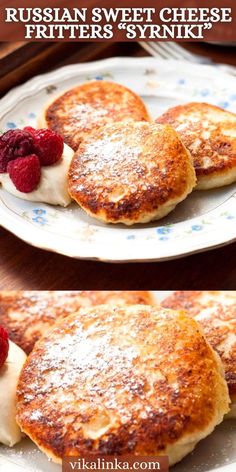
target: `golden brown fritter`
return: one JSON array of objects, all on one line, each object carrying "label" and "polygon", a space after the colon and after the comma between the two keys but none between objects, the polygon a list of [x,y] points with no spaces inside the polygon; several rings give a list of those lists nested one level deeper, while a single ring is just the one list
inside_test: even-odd
[{"label": "golden brown fritter", "polygon": [[177,106],[170,109],[156,120],[156,122],[170,125],[177,131],[185,145],[192,155],[198,181],[197,189],[205,189],[223,186],[236,181],[236,115],[213,105],[205,103],[197,103],[193,102]]},{"label": "golden brown fritter", "polygon": [[89,81],[66,92],[47,105],[39,125],[48,127],[57,132],[63,137],[65,142],[73,149],[76,150],[80,144],[81,140],[97,128],[104,125],[122,120],[146,121],[150,119],[145,106],[141,99],[134,92],[119,84],[106,81]]},{"label": "golden brown fritter", "polygon": [[153,303],[149,292],[141,291],[2,291],[0,294],[0,324],[6,328],[9,334],[10,339],[22,348],[28,354],[32,350],[35,343],[60,317],[64,317],[76,311],[83,306],[91,306],[99,304],[108,303],[117,305],[128,304],[146,304]]},{"label": "golden brown fritter", "polygon": [[141,305],[122,307],[103,305],[87,309],[82,308],[79,312],[59,321],[36,345],[22,370],[18,388],[17,421],[24,432],[47,454],[58,462],[64,456],[92,454],[96,455],[131,454],[149,455],[168,454],[171,464],[179,460],[194,448],[197,442],[211,432],[228,410],[229,397],[220,359],[205,340],[195,321],[181,312]]},{"label": "golden brown fritter", "polygon": [[122,223],[129,225],[136,223],[143,223],[163,217],[168,213],[191,192],[195,184],[195,173],[189,154],[176,133],[170,126],[159,125],[155,123],[133,122],[125,123],[121,122],[112,125],[108,125],[93,132],[87,139],[83,141],[73,157],[69,171],[69,193],[88,214],[108,223]]},{"label": "golden brown fritter", "polygon": [[235,405],[236,407],[236,291],[177,291],[161,303],[163,307],[175,309],[184,309],[192,317],[199,322],[203,329],[207,339],[214,349],[217,351],[221,358],[225,369],[226,380],[229,388],[229,392],[232,400],[232,416],[236,416]]}]

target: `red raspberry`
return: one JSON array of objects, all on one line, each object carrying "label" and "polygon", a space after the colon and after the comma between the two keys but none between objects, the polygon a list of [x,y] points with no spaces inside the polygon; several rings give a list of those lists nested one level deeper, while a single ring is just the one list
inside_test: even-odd
[{"label": "red raspberry", "polygon": [[34,134],[36,131],[36,129],[30,126],[27,126],[22,129],[25,131],[26,131],[32,135],[34,135]]},{"label": "red raspberry", "polygon": [[2,367],[6,360],[8,356],[9,347],[9,343],[8,334],[6,330],[1,326],[0,327],[0,368]]},{"label": "red raspberry", "polygon": [[33,151],[33,139],[32,134],[24,130],[16,129],[14,130],[10,130],[4,133],[0,138],[0,172],[2,173],[7,171],[7,166],[10,161],[15,159],[21,157],[31,154]]},{"label": "red raspberry", "polygon": [[25,157],[19,158],[13,161],[10,161],[8,165],[7,170],[12,181],[17,189],[21,192],[28,193],[36,189],[39,183],[41,175],[41,170],[39,158],[34,153]]},{"label": "red raspberry", "polygon": [[[34,130],[33,127],[31,131],[34,141],[34,152],[39,156],[40,162],[42,166],[46,166],[51,165],[61,159],[63,151],[64,145],[63,139],[60,135],[49,129],[44,129]],[[30,127],[27,127],[28,131]]]}]

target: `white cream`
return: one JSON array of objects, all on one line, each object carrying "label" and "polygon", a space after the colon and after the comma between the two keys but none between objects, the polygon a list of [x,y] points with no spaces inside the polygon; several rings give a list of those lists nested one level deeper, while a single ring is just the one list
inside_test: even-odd
[{"label": "white cream", "polygon": [[20,441],[22,436],[20,429],[16,422],[16,391],[19,375],[26,358],[26,354],[17,346],[13,343],[9,341],[9,351],[7,360],[0,369],[0,442],[11,447]]},{"label": "white cream", "polygon": [[59,205],[65,207],[71,203],[71,199],[68,193],[67,184],[68,172],[70,163],[73,156],[74,152],[70,147],[64,144],[64,151],[61,160],[50,166],[41,167],[41,178],[38,187],[33,192],[25,193],[18,191],[7,173],[0,174],[0,181],[4,189],[13,195],[19,198],[30,201],[48,203],[54,205]]}]

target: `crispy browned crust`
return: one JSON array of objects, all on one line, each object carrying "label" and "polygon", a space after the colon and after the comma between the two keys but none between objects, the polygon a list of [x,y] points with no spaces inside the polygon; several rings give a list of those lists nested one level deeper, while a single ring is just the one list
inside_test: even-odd
[{"label": "crispy browned crust", "polygon": [[[212,175],[235,169],[236,165],[236,140],[235,136],[236,120],[236,115],[213,105],[205,103],[192,102],[182,105],[180,105],[170,109],[156,120],[157,123],[168,124],[172,126],[177,131],[185,145],[192,155],[197,176],[203,176]],[[203,137],[208,132],[210,136]]]},{"label": "crispy browned crust", "polygon": [[9,334],[10,339],[23,349],[27,354],[31,352],[35,343],[60,317],[64,317],[76,311],[82,306],[91,306],[99,304],[109,303],[117,305],[128,304],[151,304],[152,300],[149,292],[141,291],[69,291],[65,292],[61,291],[2,291],[0,294],[0,324],[6,328]]},{"label": "crispy browned crust", "polygon": [[195,174],[190,157],[175,131],[169,126],[165,126],[154,123],[134,122],[125,123],[121,122],[95,130],[87,139],[83,141],[73,157],[69,171],[69,192],[72,198],[76,200],[78,204],[90,214],[107,222],[132,224],[136,222],[144,222],[155,218],[158,213],[168,205],[175,204],[187,196],[195,184]]},{"label": "crispy browned crust", "polygon": [[64,140],[72,149],[76,150],[83,138],[90,134],[93,129],[111,123],[122,120],[146,121],[150,119],[145,106],[140,97],[126,87],[116,83],[105,81],[90,81],[71,89],[59,97],[55,99],[55,101],[49,105],[45,112],[45,119],[47,126],[63,136]]},{"label": "crispy browned crust", "polygon": [[235,400],[236,390],[236,292],[210,291],[177,291],[161,303],[165,308],[182,309],[186,310],[187,314],[195,318],[201,325],[208,340],[212,346],[219,354],[223,362],[225,368],[225,372],[230,394]]},{"label": "crispy browned crust", "polygon": [[228,409],[228,392],[219,360],[199,330],[196,322],[180,312],[139,305],[128,307],[115,307],[104,305],[90,309],[83,309],[58,323],[38,342],[22,370],[18,387],[17,419],[21,428],[42,450],[55,459],[72,455],[101,454],[154,454],[165,453],[166,448],[181,440],[191,441],[193,437],[197,440],[212,429]]}]

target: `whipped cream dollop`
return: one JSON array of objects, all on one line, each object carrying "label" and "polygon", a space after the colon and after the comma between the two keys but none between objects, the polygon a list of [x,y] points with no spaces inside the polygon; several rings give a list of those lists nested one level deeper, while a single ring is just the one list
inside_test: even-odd
[{"label": "whipped cream dollop", "polygon": [[54,164],[50,166],[41,167],[41,178],[38,186],[33,192],[26,193],[18,191],[7,173],[0,173],[0,181],[3,188],[11,194],[19,198],[30,201],[48,203],[54,205],[59,205],[65,207],[71,203],[71,199],[67,187],[68,172],[71,160],[73,156],[74,152],[68,145],[64,144],[64,148],[62,158]]},{"label": "whipped cream dollop", "polygon": [[7,359],[3,366],[0,369],[0,442],[11,447],[21,440],[22,435],[19,427],[16,422],[16,392],[19,376],[23,365],[26,359],[26,354],[16,345],[9,340],[9,351]]}]

